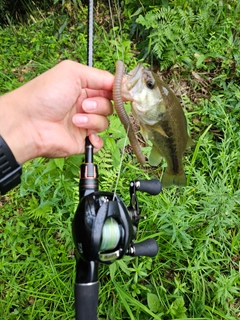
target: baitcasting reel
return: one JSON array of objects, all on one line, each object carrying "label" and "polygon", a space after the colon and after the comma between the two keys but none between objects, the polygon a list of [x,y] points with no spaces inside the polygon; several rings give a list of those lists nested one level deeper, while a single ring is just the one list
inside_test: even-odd
[{"label": "baitcasting reel", "polygon": [[85,163],[81,166],[80,183],[80,201],[72,225],[73,237],[76,249],[76,259],[77,265],[76,272],[75,295],[76,319],[87,320],[97,320],[98,289],[99,285],[98,278],[98,263],[110,264],[126,255],[137,256],[147,256],[152,257],[156,255],[158,251],[158,243],[153,239],[148,239],[138,243],[134,243],[136,236],[139,220],[142,218],[139,213],[138,199],[136,193],[138,191],[146,192],[152,195],[158,195],[161,191],[161,184],[159,180],[144,180],[132,181],[130,184],[130,204],[127,208],[120,197],[115,194],[110,192],[98,191],[98,178],[97,167],[93,162],[93,148],[88,139],[86,141],[86,154]]}]

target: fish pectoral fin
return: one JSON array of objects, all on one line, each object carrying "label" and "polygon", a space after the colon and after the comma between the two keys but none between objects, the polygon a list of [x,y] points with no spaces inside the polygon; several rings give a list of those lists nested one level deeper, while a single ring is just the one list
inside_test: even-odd
[{"label": "fish pectoral fin", "polygon": [[162,156],[159,152],[155,147],[152,147],[152,148],[148,161],[149,159],[149,164],[152,166],[158,166],[161,161]]},{"label": "fish pectoral fin", "polygon": [[153,126],[152,128],[159,133],[167,138],[168,138],[168,136],[165,132],[162,127],[158,125],[159,126]]},{"label": "fish pectoral fin", "polygon": [[194,141],[189,137],[188,136],[187,147],[185,148],[189,148],[194,145]]},{"label": "fish pectoral fin", "polygon": [[140,125],[141,133],[146,143],[148,140],[148,132],[146,127],[142,125]]}]

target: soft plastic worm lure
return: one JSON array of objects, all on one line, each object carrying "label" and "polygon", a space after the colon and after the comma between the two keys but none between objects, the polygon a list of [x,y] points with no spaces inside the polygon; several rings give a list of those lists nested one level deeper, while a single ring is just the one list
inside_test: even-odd
[{"label": "soft plastic worm lure", "polygon": [[133,149],[133,151],[136,156],[138,161],[143,165],[145,164],[145,158],[142,152],[132,127],[128,116],[124,108],[121,93],[121,88],[123,77],[125,73],[125,67],[122,61],[118,60],[116,63],[116,70],[113,88],[113,97],[115,108],[119,118],[124,126],[124,127],[126,131],[131,145]]}]

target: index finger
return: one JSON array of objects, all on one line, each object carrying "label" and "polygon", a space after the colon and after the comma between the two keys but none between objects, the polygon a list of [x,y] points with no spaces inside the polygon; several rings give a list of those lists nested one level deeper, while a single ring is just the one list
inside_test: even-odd
[{"label": "index finger", "polygon": [[89,89],[85,89],[82,94],[83,94],[83,97],[86,98],[99,97],[103,97],[111,100],[113,99],[112,94],[112,90],[97,90]]},{"label": "index finger", "polygon": [[79,73],[79,77],[81,81],[81,84],[82,88],[86,88],[95,90],[108,91],[112,91],[114,80],[114,75],[109,72],[108,71],[99,69],[92,67],[87,66],[82,64],[76,63],[77,65],[77,72]]}]

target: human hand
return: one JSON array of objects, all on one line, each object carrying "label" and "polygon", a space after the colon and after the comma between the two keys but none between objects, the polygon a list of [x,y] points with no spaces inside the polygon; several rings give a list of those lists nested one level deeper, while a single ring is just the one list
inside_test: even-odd
[{"label": "human hand", "polygon": [[50,157],[63,157],[75,154],[84,153],[85,149],[85,139],[87,135],[94,147],[94,151],[98,151],[103,145],[102,140],[94,134],[102,131],[107,128],[109,123],[106,117],[112,113],[112,107],[110,99],[112,99],[112,89],[114,78],[109,72],[93,68],[71,61],[63,61],[56,66],[19,88],[7,94],[0,97],[0,108],[1,112],[0,127],[0,133],[9,146],[18,162],[22,163],[28,160],[39,156]]}]

